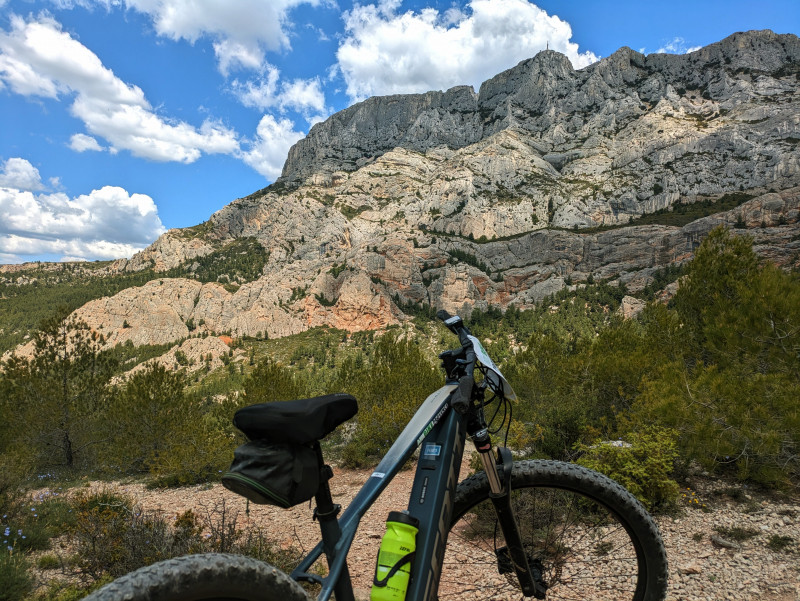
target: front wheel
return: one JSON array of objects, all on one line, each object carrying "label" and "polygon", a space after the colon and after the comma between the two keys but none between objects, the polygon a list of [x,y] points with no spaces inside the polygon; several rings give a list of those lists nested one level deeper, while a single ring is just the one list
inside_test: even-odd
[{"label": "front wheel", "polygon": [[[511,499],[529,566],[540,590],[546,591],[538,597],[550,600],[657,601],[666,597],[667,563],[665,550],[657,527],[641,504],[625,489],[605,476],[577,465],[560,462],[532,460],[513,463]],[[456,491],[453,518],[447,544],[438,593],[438,599],[510,600],[523,598],[489,495],[489,486],[485,473],[481,472],[461,482]]]},{"label": "front wheel", "polygon": [[308,597],[300,585],[275,567],[245,556],[215,553],[207,553],[170,559],[138,569],[102,587],[84,599],[84,601],[217,601],[227,600],[248,601],[308,601]]}]

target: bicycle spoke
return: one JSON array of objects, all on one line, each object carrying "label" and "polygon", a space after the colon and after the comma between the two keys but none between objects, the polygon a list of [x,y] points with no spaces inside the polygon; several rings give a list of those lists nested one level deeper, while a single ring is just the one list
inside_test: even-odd
[{"label": "bicycle spoke", "polygon": [[[629,534],[610,511],[580,494],[556,488],[532,486],[513,491],[512,502],[529,564],[543,568],[540,579],[547,586],[546,599],[585,600],[590,592],[592,599],[615,601],[633,598],[640,575],[636,551]],[[440,600],[458,596],[465,599],[523,599],[514,570],[501,570],[497,550],[505,548],[505,541],[499,531],[491,502],[487,499],[470,510],[452,527],[439,592]]]}]

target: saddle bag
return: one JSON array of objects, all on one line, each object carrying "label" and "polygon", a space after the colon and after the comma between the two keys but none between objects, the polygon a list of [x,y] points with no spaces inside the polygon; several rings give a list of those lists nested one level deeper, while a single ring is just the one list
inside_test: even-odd
[{"label": "saddle bag", "polygon": [[306,445],[294,443],[274,443],[255,439],[240,446],[234,452],[234,459],[230,468],[222,477],[222,482],[225,487],[235,493],[245,497],[254,503],[275,505],[284,508],[288,508],[310,500],[315,494],[319,486],[320,468],[316,453],[313,449]]}]

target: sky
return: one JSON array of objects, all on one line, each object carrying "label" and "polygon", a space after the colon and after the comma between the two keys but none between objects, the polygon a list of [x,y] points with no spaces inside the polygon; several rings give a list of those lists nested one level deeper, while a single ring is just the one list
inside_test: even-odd
[{"label": "sky", "polygon": [[645,53],[686,53],[745,29],[771,29],[778,33],[800,34],[799,0],[620,1],[580,0],[279,0],[0,0],[0,264],[33,261],[101,260],[132,256],[168,229],[197,225],[232,201],[266,187],[279,176],[289,148],[317,122],[369,96],[442,90],[465,83],[478,89],[481,82],[548,47],[566,54],[578,70],[626,46]]}]

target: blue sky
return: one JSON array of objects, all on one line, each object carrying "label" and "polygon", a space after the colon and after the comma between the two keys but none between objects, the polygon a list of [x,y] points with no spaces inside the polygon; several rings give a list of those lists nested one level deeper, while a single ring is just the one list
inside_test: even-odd
[{"label": "blue sky", "polygon": [[482,81],[549,46],[566,54],[578,69],[625,46],[644,52],[683,53],[719,40],[737,31],[768,28],[779,33],[800,33],[800,4],[797,0],[636,2],[492,0],[257,0],[0,0],[0,264],[37,260],[107,259],[133,255],[167,229],[196,225],[233,200],[267,186],[279,175],[289,147],[325,117],[371,95],[418,92],[467,84],[477,87]]}]

